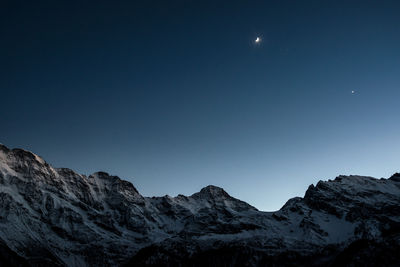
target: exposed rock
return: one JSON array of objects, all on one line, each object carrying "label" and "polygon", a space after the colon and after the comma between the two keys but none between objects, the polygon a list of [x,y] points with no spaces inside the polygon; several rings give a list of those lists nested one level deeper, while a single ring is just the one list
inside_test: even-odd
[{"label": "exposed rock", "polygon": [[[208,186],[190,196],[143,197],[131,183],[104,172],[98,172],[86,177],[66,168],[53,168],[37,155],[21,149],[10,149],[0,144],[0,261],[18,266],[116,266],[120,265],[153,266],[316,266],[352,264],[363,265],[382,263],[387,266],[400,264],[400,174],[395,174],[387,180],[358,176],[340,176],[333,180],[318,182],[316,186],[311,185],[306,192],[304,198],[298,197],[289,200],[278,212],[263,212],[242,201],[232,197],[220,187]],[[372,251],[377,253],[375,258]]]}]

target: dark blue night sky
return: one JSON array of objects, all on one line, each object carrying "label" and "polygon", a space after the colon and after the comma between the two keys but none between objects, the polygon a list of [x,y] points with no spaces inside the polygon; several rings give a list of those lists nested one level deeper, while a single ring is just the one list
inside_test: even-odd
[{"label": "dark blue night sky", "polygon": [[[277,210],[289,197],[302,196],[309,184],[341,174],[357,174],[386,177],[400,170],[400,1],[3,1],[0,5],[0,87],[1,93],[0,142],[10,147],[21,147],[33,151],[57,167],[68,167],[85,174],[103,170],[132,182],[144,196],[190,194],[209,184],[223,187],[231,194],[263,210]],[[260,44],[253,43],[257,35],[263,39]]]}]

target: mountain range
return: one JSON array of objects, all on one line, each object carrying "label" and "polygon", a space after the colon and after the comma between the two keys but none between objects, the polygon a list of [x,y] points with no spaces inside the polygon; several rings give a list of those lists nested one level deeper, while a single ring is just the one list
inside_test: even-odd
[{"label": "mountain range", "polygon": [[273,212],[263,212],[241,200],[232,197],[221,188],[210,185],[190,196],[179,195],[175,197],[143,197],[130,182],[104,172],[97,172],[87,176],[66,168],[54,168],[36,154],[22,149],[10,149],[0,144],[0,265],[7,266],[347,266],[400,266],[400,174],[396,173],[389,178],[378,179],[364,176],[338,176],[334,180],[320,181],[315,185],[310,185],[304,196],[290,199],[280,210]]}]

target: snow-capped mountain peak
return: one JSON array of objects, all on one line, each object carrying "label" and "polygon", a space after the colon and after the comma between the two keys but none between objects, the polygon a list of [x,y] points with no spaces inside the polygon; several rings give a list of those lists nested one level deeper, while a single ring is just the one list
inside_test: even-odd
[{"label": "snow-capped mountain peak", "polygon": [[32,152],[20,149],[10,149],[0,144],[0,249],[0,258],[36,265],[100,266],[116,266],[134,262],[134,266],[170,262],[173,267],[175,261],[195,265],[208,257],[201,257],[202,253],[208,253],[216,260],[224,255],[224,251],[229,251],[228,263],[243,265],[240,259],[244,257],[249,265],[262,265],[289,253],[294,256],[293,262],[300,264],[311,258],[322,264],[329,262],[356,242],[367,240],[369,246],[381,250],[391,251],[400,247],[400,177],[398,173],[387,179],[378,179],[361,176],[338,176],[335,180],[322,181],[310,186],[303,197],[292,198],[277,212],[262,212],[248,204],[231,196],[220,187],[209,185],[191,196],[163,197],[143,197],[131,183],[104,172],[97,172],[88,176],[79,174],[67,168],[54,168]]}]

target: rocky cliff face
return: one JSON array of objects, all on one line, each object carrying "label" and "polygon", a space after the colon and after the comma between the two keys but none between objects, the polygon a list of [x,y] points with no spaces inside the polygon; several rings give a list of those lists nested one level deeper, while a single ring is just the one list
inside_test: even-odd
[{"label": "rocky cliff face", "polygon": [[191,196],[163,197],[144,198],[132,184],[117,177],[101,172],[86,176],[64,168],[53,168],[37,155],[21,149],[10,149],[0,144],[0,259],[22,266],[34,265],[49,266],[105,266],[128,265],[139,266],[154,265],[177,266],[246,266],[285,265],[318,265],[351,263],[360,264],[377,262],[396,265],[400,262],[400,175],[396,174],[388,179],[379,179],[357,176],[339,176],[334,181],[320,182],[315,186],[311,185],[303,198],[292,198],[277,212],[261,212],[244,202],[232,197],[221,188],[209,185]]}]

